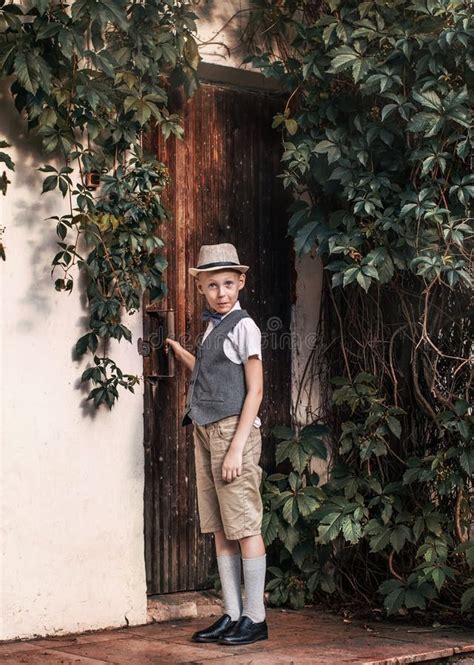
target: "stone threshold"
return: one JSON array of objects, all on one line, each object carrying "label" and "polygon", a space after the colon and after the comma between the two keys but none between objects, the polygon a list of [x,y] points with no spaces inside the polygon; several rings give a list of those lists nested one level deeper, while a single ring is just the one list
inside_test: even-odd
[{"label": "stone threshold", "polygon": [[[474,652],[474,646],[468,646],[466,647],[451,647],[440,649],[435,648],[423,653],[412,654],[379,660],[371,660],[365,661],[360,665],[406,665],[423,662],[430,662],[436,664],[447,663],[464,663],[464,665],[470,665],[474,663],[474,659],[468,656]],[[453,657],[460,657],[460,660],[456,659]]]},{"label": "stone threshold", "polygon": [[[223,603],[218,593],[212,590],[207,590],[196,592],[181,592],[157,595],[148,598],[147,623],[158,623],[183,619],[204,618],[219,615],[223,612]],[[409,648],[407,654],[389,658],[359,661],[360,665],[408,665],[414,663],[429,662],[438,664],[452,662],[467,665],[474,665],[474,644],[459,646],[447,646],[443,648],[434,645],[421,653],[409,653]],[[280,609],[281,614],[286,614],[314,616],[314,610],[310,608],[300,610]],[[411,631],[415,634],[432,633],[430,629],[416,628]],[[394,639],[398,642],[395,629]],[[469,654],[473,654],[473,659],[469,658]]]},{"label": "stone threshold", "polygon": [[221,614],[223,609],[223,603],[218,593],[209,589],[204,591],[184,592],[179,592],[149,596],[147,602],[147,623],[171,621],[181,619],[203,618]]}]

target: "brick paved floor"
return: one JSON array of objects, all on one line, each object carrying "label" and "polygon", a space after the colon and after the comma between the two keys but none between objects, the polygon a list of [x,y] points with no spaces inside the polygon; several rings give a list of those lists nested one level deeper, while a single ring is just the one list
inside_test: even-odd
[{"label": "brick paved floor", "polygon": [[350,663],[388,665],[430,661],[455,655],[461,658],[474,651],[474,632],[453,626],[436,628],[413,626],[406,624],[382,622],[345,621],[340,617],[310,609],[299,612],[270,609],[267,614],[269,629],[269,640],[234,648],[217,644],[197,644],[190,640],[191,633],[214,622],[214,618],[185,619],[178,621],[151,624],[115,630],[91,632],[78,635],[4,643],[0,645],[0,663],[36,665],[88,665],[114,663],[126,665],[154,665],[186,663],[221,665],[271,665],[339,664]]}]

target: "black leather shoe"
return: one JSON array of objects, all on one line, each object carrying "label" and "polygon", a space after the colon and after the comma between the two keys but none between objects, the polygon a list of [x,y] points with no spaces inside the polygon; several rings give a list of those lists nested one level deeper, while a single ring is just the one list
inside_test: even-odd
[{"label": "black leather shoe", "polygon": [[244,644],[249,644],[261,640],[268,639],[268,629],[266,620],[257,623],[252,621],[248,616],[242,615],[233,628],[225,632],[218,640],[219,644],[237,645]]},{"label": "black leather shoe", "polygon": [[222,635],[228,630],[234,627],[237,621],[233,621],[229,615],[225,614],[207,628],[196,632],[193,634],[191,639],[196,642],[217,642]]}]

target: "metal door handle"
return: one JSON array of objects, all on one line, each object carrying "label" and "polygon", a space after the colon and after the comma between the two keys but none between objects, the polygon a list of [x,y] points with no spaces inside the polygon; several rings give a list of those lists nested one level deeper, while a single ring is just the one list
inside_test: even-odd
[{"label": "metal door handle", "polygon": [[165,340],[167,337],[175,339],[175,312],[171,309],[168,310],[158,309],[156,305],[147,305],[145,309],[146,313],[150,317],[148,326],[149,330],[149,335],[147,339],[139,338],[137,342],[138,353],[144,357],[144,372],[145,378],[155,379],[164,378],[170,378],[175,376],[175,361],[174,354],[171,350],[165,351]]}]

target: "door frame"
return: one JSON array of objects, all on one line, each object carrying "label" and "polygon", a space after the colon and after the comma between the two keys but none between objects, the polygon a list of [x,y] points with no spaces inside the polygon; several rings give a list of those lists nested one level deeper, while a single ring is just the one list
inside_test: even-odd
[{"label": "door frame", "polygon": [[[173,212],[173,220],[165,223],[157,232],[169,248],[168,235],[181,254],[178,258],[174,249],[169,250],[169,262],[168,271],[173,274],[176,302],[183,302],[186,296],[187,270],[187,262],[182,254],[186,247],[186,192],[192,191],[192,183],[188,181],[187,156],[187,147],[185,142],[171,138],[166,143],[160,142],[160,148],[163,144],[163,154],[158,157],[168,164],[172,173],[184,173],[181,183],[170,182],[169,202],[164,201]],[[167,548],[164,537],[160,543],[161,534],[155,531],[156,527],[153,521],[155,512],[147,494],[150,490],[149,484],[153,482],[154,475],[150,477],[151,461],[153,457],[152,447],[157,435],[154,408],[157,403],[156,392],[158,387],[146,385],[144,399],[144,443],[145,455],[150,457],[145,459],[145,481],[146,485],[144,497],[145,541],[145,562],[147,581],[147,595],[152,596],[158,593],[179,593],[179,590],[150,591],[157,573],[149,573],[150,563],[154,558],[151,549]],[[200,67],[199,75],[201,84],[277,98],[281,95],[281,90],[258,73],[206,63]],[[291,242],[291,251],[288,255],[289,288],[288,300],[293,303],[296,278],[294,249]],[[150,319],[146,310],[148,303],[145,295],[143,302],[143,331],[145,340],[150,331]],[[165,297],[159,301],[157,307],[164,310],[174,305]],[[207,557],[214,555],[213,542],[211,551],[206,549],[201,565],[205,568]],[[290,388],[290,397],[289,401],[291,406],[291,354],[290,352],[288,384]],[[184,321],[176,321],[176,327],[187,328]],[[156,154],[156,146],[152,144],[149,148]],[[291,322],[291,310],[287,315]],[[153,493],[157,486],[152,486],[151,491]],[[170,230],[167,224],[174,225]]]}]

